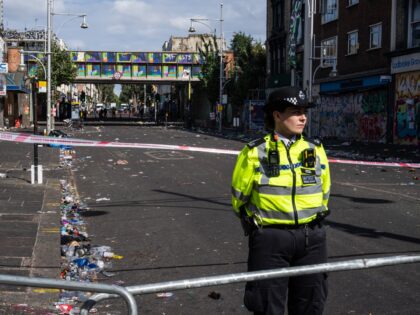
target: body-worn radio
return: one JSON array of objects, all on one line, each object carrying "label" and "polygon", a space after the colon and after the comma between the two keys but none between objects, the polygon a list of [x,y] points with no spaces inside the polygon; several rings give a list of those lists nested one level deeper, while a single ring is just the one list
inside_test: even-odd
[{"label": "body-worn radio", "polygon": [[309,149],[305,149],[302,153],[302,166],[306,168],[314,168],[315,166],[316,158],[315,149],[313,148],[307,148]]},{"label": "body-worn radio", "polygon": [[270,177],[274,177],[279,176],[280,162],[278,150],[269,150],[268,155],[268,176]]}]

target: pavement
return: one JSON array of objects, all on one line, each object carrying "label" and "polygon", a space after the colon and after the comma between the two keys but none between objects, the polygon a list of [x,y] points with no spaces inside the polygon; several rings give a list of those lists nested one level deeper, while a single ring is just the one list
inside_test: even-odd
[{"label": "pavement", "polygon": [[[44,183],[32,185],[30,181],[30,166],[33,162],[33,145],[8,142],[0,142],[0,275],[11,275],[53,278],[58,279],[60,272],[60,207],[61,196],[59,180],[70,176],[69,171],[60,167],[58,149],[39,147],[39,160],[44,169]],[[376,161],[403,162],[409,162],[416,163],[420,162],[420,150],[418,146],[403,146],[383,144],[368,144],[352,142],[342,142],[330,139],[323,142],[330,157]],[[0,314],[28,314],[28,310],[20,311],[15,307],[42,307],[58,300],[58,291],[37,289],[20,286],[0,285]],[[212,129],[183,129],[197,134],[198,133],[247,142],[262,135],[257,133],[244,133],[227,129],[220,134]],[[10,131],[32,133],[30,129],[11,129]],[[174,124],[168,123],[168,128],[183,128]]]},{"label": "pavement", "polygon": [[[61,196],[59,179],[66,176],[66,171],[59,166],[59,154],[57,149],[39,147],[39,163],[44,168],[42,184],[31,184],[30,166],[33,162],[33,145],[8,142],[0,142],[0,275],[11,275],[37,277],[58,278],[60,271],[60,236],[59,232],[60,224],[60,212],[59,208]],[[16,309],[17,305],[22,308],[25,304],[35,306],[45,305],[58,299],[58,291],[37,289],[22,286],[0,285],[0,314],[20,314],[25,311]]]}]

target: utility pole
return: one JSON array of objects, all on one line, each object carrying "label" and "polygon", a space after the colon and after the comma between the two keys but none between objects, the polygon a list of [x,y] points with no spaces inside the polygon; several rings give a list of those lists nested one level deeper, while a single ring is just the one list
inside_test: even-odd
[{"label": "utility pole", "polygon": [[0,23],[0,33],[2,34],[4,30],[4,9],[3,0],[0,0],[0,15],[1,13],[0,20],[1,18]]},{"label": "utility pole", "polygon": [[223,38],[223,3],[221,3],[220,6],[220,54],[219,85],[219,104],[220,108],[218,108],[218,115],[219,120],[218,122],[219,124],[218,129],[220,133],[222,130],[222,122],[223,104],[222,106],[223,100],[223,43],[224,39]]},{"label": "utility pole", "polygon": [[52,0],[47,0],[47,136],[53,128],[52,124],[51,109],[51,57],[51,38],[52,34],[51,25],[51,12]]}]

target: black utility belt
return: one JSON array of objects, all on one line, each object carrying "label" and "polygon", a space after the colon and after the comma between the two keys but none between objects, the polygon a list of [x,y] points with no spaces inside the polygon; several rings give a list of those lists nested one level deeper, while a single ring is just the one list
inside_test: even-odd
[{"label": "black utility belt", "polygon": [[287,224],[273,224],[261,226],[258,227],[263,229],[270,228],[277,229],[292,230],[309,228],[320,227],[323,225],[323,220],[314,220],[308,223],[302,224],[295,225],[297,224],[285,225]]}]

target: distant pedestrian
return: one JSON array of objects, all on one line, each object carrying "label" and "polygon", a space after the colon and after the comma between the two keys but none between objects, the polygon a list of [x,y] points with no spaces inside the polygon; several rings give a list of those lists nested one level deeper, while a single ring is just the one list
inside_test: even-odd
[{"label": "distant pedestrian", "polygon": [[[330,178],[328,160],[322,144],[317,140],[309,139],[302,133],[307,121],[306,112],[310,105],[304,93],[295,88],[285,87],[271,93],[265,109],[266,119],[266,128],[273,130],[264,137],[250,142],[239,154],[233,174],[232,183],[232,204],[236,214],[241,220],[245,233],[249,238],[248,270],[253,271],[323,263],[327,261],[326,240],[326,232],[323,226],[323,218],[330,212],[327,207],[330,191]],[[246,307],[256,315],[282,315],[285,311],[287,301],[288,315],[322,315],[327,295],[327,287],[326,274],[321,273],[287,278],[279,278],[247,282],[244,300]]]}]

